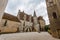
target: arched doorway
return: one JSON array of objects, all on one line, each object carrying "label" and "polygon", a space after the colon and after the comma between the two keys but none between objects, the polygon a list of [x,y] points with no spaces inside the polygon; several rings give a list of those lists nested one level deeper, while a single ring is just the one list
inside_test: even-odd
[{"label": "arched doorway", "polygon": [[28,28],[27,27],[26,32],[31,32],[31,30],[32,29]]}]

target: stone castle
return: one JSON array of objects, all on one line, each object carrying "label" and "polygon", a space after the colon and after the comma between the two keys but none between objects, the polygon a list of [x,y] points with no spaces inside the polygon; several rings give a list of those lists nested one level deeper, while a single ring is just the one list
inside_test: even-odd
[{"label": "stone castle", "polygon": [[59,38],[60,38],[60,0],[46,0],[47,8],[49,18],[50,22],[50,28],[52,35],[53,36]]},{"label": "stone castle", "polygon": [[[0,33],[9,32],[27,32],[36,31],[40,32],[40,30],[44,30],[45,22],[41,16],[39,17],[36,16],[36,12],[34,10],[34,16],[28,15],[26,13],[22,12],[20,12],[20,9],[17,16],[14,16],[7,13],[4,13],[4,10],[6,7],[8,0],[0,0],[1,5],[0,6]],[[47,9],[50,22],[50,28],[52,36],[59,38],[60,38],[60,0],[46,0]]]},{"label": "stone castle", "polygon": [[45,21],[44,20],[41,16],[37,17],[36,12],[34,10],[34,15],[32,16],[25,13],[24,10],[22,13],[19,9],[18,14],[19,15],[15,16],[11,15],[7,13],[4,13],[3,17],[2,18],[1,24],[0,25],[1,25],[0,30],[1,33],[8,32],[8,33],[13,32],[41,32],[39,31],[44,30],[45,25]]}]

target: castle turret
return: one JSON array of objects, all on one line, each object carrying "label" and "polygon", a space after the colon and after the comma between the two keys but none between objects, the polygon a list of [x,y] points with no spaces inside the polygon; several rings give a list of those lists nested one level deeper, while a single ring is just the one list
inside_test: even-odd
[{"label": "castle turret", "polygon": [[34,24],[37,24],[37,20],[38,22],[37,18],[36,13],[34,10],[34,14],[33,21],[34,19]]},{"label": "castle turret", "polygon": [[40,30],[39,29],[39,25],[38,21],[35,10],[34,13],[34,17],[33,18],[34,22],[33,20],[34,29],[39,32]]}]

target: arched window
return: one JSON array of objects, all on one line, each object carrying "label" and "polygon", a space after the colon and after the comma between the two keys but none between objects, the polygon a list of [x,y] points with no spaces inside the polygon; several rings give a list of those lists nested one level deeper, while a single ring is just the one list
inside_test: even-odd
[{"label": "arched window", "polygon": [[53,12],[53,18],[56,19],[57,19],[57,17],[56,12]]}]

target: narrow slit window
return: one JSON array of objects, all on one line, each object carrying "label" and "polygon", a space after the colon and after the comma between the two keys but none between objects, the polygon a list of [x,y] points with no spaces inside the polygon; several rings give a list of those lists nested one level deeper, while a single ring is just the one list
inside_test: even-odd
[{"label": "narrow slit window", "polygon": [[7,26],[7,20],[5,20],[4,26]]}]

